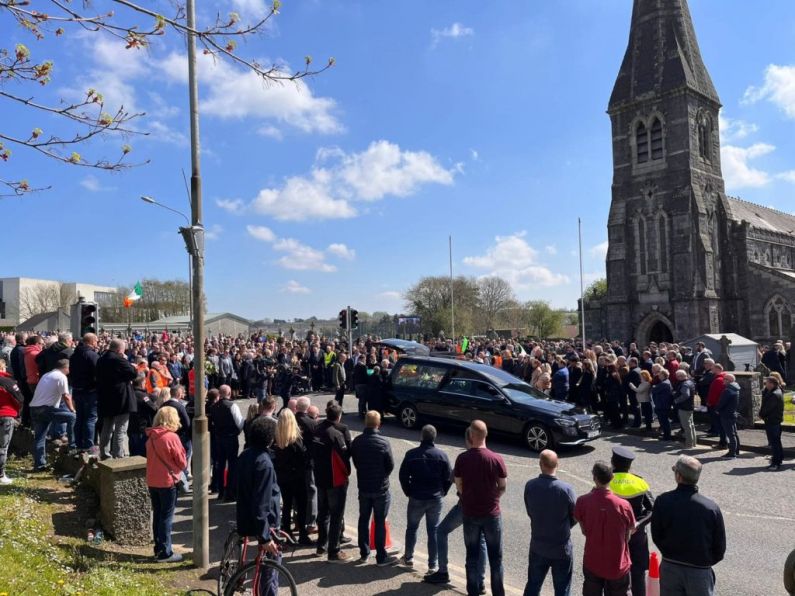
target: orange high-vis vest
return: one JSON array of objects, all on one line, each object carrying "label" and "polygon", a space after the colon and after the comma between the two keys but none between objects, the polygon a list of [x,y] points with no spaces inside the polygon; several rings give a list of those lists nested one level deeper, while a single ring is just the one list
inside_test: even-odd
[{"label": "orange high-vis vest", "polygon": [[167,382],[161,374],[152,368],[147,375],[145,385],[147,393],[154,394],[160,389],[167,386]]}]

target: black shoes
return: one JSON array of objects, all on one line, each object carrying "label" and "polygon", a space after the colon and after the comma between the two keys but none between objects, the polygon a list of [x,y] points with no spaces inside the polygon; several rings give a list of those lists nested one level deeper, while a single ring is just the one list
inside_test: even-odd
[{"label": "black shoes", "polygon": [[426,583],[433,584],[446,584],[450,583],[449,572],[437,571],[433,573],[425,576],[422,580]]}]

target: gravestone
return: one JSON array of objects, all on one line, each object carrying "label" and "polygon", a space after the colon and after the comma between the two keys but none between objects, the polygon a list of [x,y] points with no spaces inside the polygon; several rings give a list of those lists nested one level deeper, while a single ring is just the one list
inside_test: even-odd
[{"label": "gravestone", "polygon": [[733,372],[737,382],[740,386],[740,393],[738,411],[740,418],[737,426],[752,427],[761,406],[762,392],[762,375],[757,372]]}]

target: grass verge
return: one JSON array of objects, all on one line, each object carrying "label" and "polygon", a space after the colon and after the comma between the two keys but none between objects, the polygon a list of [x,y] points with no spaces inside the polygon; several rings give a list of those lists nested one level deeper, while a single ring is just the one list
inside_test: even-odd
[{"label": "grass verge", "polygon": [[31,466],[30,459],[11,459],[6,472],[15,480],[13,485],[0,489],[0,596],[65,594],[74,595],[104,595],[132,594],[143,596],[157,596],[186,593],[174,586],[190,581],[187,564],[164,566],[153,562],[145,549],[121,552],[112,542],[94,545],[85,541],[85,518],[93,512],[86,513],[83,495],[59,484],[51,475],[27,473]]}]

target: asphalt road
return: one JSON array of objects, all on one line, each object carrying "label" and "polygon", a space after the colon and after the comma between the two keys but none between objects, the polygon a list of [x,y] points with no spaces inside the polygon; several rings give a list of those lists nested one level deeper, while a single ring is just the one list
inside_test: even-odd
[{"label": "asphalt road", "polygon": [[[794,466],[790,462],[778,474],[765,471],[767,460],[758,455],[745,454],[736,460],[720,460],[721,451],[705,448],[688,453],[705,463],[699,490],[719,504],[726,519],[728,547],[725,560],[716,567],[717,595],[770,596],[784,594],[782,575],[784,561],[795,545],[795,510],[793,506]],[[400,568],[380,569],[374,566],[330,565],[314,557],[313,549],[301,551],[288,563],[300,585],[302,594],[326,593],[330,588],[341,587],[351,594],[436,594],[453,592],[419,583],[426,568],[427,537],[421,524],[415,559],[415,572]],[[524,509],[523,490],[525,482],[538,474],[537,456],[523,447],[518,441],[490,437],[489,447],[504,457],[508,471],[508,487],[501,504],[504,533],[503,550],[506,594],[522,594],[526,578],[530,525]],[[561,449],[559,477],[571,484],[579,496],[591,489],[590,468],[597,459],[609,460],[612,447],[618,443],[630,448],[638,455],[632,470],[646,478],[655,494],[674,489],[671,467],[680,452],[679,446],[630,435],[610,434],[580,448]],[[397,467],[407,451],[419,443],[419,432],[402,429],[395,418],[387,417],[381,432],[390,439]],[[398,548],[404,543],[406,499],[399,487],[396,470],[393,476],[390,518],[393,538]],[[450,537],[450,572],[454,591],[463,590],[465,583],[464,563],[465,553],[461,529]],[[232,505],[213,504],[211,511],[213,553],[218,559],[227,521],[235,514]],[[452,463],[463,448],[463,433],[460,429],[440,427],[437,445],[447,453]],[[349,489],[346,511],[346,533],[355,539],[358,508],[355,471]],[[585,540],[576,527],[573,532],[575,556],[574,593],[580,593],[582,582],[581,560]],[[354,435],[361,431],[362,423],[354,413],[343,417]],[[322,409],[331,395],[311,395],[313,403]],[[456,498],[453,491],[445,498],[444,513],[455,504]],[[346,396],[346,411],[355,412],[355,397]],[[551,580],[548,576],[545,594],[552,594]],[[176,530],[189,531],[188,524],[177,524]],[[351,550],[352,557],[358,557],[358,550]]]}]

